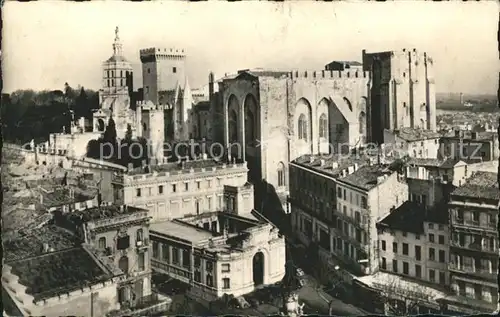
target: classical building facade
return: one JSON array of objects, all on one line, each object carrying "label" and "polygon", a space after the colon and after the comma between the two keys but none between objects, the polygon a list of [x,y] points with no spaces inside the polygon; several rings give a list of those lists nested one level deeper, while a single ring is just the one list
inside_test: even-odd
[{"label": "classical building facade", "polygon": [[[408,198],[408,189],[398,173],[389,170],[384,166],[352,160],[339,161],[320,158],[306,155],[290,163],[291,180],[290,195],[292,228],[302,242],[308,246],[313,241],[318,243],[324,259],[359,274],[370,274],[378,270],[378,251],[376,222],[383,218],[392,208],[396,208]],[[389,197],[386,192],[393,192]]]},{"label": "classical building facade", "polygon": [[202,158],[196,160],[186,161],[178,163],[170,163],[153,166],[146,166],[135,169],[131,169],[126,173],[116,175],[112,183],[115,203],[122,204],[130,204],[148,209],[153,221],[179,218],[189,214],[194,215],[206,212],[220,210],[224,205],[224,186],[229,185],[240,187],[247,183],[247,170],[246,163],[224,163],[215,161],[211,159]]},{"label": "classical building facade", "polygon": [[195,216],[186,217],[167,222],[156,223],[152,225],[151,236],[153,243],[153,257],[152,264],[155,271],[163,273],[191,285],[190,294],[196,298],[212,301],[226,294],[231,294],[237,297],[254,291],[257,287],[278,282],[282,279],[285,273],[285,238],[279,234],[277,229],[256,211],[251,211],[245,217],[234,212],[213,212]]}]

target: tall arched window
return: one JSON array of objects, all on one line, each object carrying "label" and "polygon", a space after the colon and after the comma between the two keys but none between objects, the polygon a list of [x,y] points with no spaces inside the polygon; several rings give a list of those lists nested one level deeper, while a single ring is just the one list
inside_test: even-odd
[{"label": "tall arched window", "polygon": [[119,261],[118,266],[124,273],[128,273],[129,269],[129,260],[127,256],[122,256]]},{"label": "tall arched window", "polygon": [[328,137],[328,123],[327,118],[325,114],[321,114],[320,118],[319,119],[319,137],[325,139],[329,138]]},{"label": "tall arched window", "polygon": [[281,161],[278,165],[277,171],[278,177],[278,187],[282,187],[285,186],[285,168],[283,163]]},{"label": "tall arched window", "polygon": [[299,139],[307,140],[307,120],[305,115],[303,114],[302,113],[299,117],[298,122],[298,135]]},{"label": "tall arched window", "polygon": [[105,249],[106,247],[106,239],[105,237],[101,237],[100,239],[99,237],[98,244],[99,249]]},{"label": "tall arched window", "polygon": [[237,114],[235,110],[231,110],[230,112],[229,119],[229,138],[230,142],[234,142],[238,140],[238,127],[237,122],[238,124],[238,118]]}]

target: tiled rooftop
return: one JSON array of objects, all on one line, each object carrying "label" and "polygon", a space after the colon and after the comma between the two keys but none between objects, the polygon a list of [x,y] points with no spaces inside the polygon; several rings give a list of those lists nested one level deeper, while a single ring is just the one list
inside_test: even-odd
[{"label": "tiled rooftop", "polygon": [[102,205],[104,206],[88,208],[87,209],[74,211],[63,215],[66,220],[77,225],[87,222],[114,218],[115,217],[127,215],[131,215],[135,213],[144,211],[146,210],[140,208],[131,206],[109,205]]},{"label": "tiled rooftop", "polygon": [[[472,140],[472,131],[466,130],[461,130],[460,133],[461,136],[456,136],[456,132],[454,131],[447,132],[444,136],[444,137],[452,139],[459,138],[461,138],[467,140]],[[495,137],[496,137],[497,133],[498,132],[492,132],[484,131],[482,132],[476,132],[476,140],[490,140]]]},{"label": "tiled rooftop", "polygon": [[[335,177],[339,175],[343,169],[347,169],[348,167],[353,166],[357,163],[359,167],[360,166],[367,164],[367,160],[354,156],[356,155],[349,156],[325,155],[313,155],[307,154],[301,156],[293,161],[293,163],[306,167],[310,169],[324,174],[333,177]],[[337,163],[336,168],[332,168],[334,163]],[[324,165],[321,165],[321,160],[324,160]],[[312,163],[310,162],[312,157]]]},{"label": "tiled rooftop", "polygon": [[4,258],[6,263],[36,256],[43,254],[44,243],[47,243],[49,247],[56,251],[75,247],[81,243],[77,237],[65,230],[53,225],[49,225],[36,229],[30,229],[25,235],[22,231],[9,237],[8,239],[4,238],[3,246],[4,248]]},{"label": "tiled rooftop", "polygon": [[479,198],[496,200],[500,200],[500,191],[498,185],[498,173],[477,171],[469,178],[465,184],[459,187],[452,192],[452,195],[469,197],[474,198]]},{"label": "tiled rooftop", "polygon": [[97,191],[90,192],[90,191],[83,192],[83,191],[73,189],[73,198],[70,194],[70,189],[66,188],[55,189],[53,192],[46,193],[42,191],[41,193],[44,197],[43,198],[43,205],[48,208],[60,206],[77,202],[82,202],[93,199],[97,196]]},{"label": "tiled rooftop", "polygon": [[410,232],[419,234],[424,232],[423,222],[424,222],[426,212],[425,211],[425,207],[423,205],[410,201],[406,201],[400,206],[394,210],[386,217],[379,222],[379,226],[383,226],[392,229],[396,230],[400,230],[404,232]]},{"label": "tiled rooftop", "polygon": [[432,139],[440,138],[441,134],[437,132],[435,132],[431,130],[426,130],[411,128],[403,128],[401,129],[400,129],[395,132],[398,137],[405,140],[410,142],[417,141]]},{"label": "tiled rooftop", "polygon": [[392,174],[393,172],[388,170],[386,167],[378,165],[372,165],[370,166],[364,166],[359,168],[359,169],[348,175],[340,178],[340,181],[347,183],[351,185],[359,187],[365,190],[370,190],[378,185],[378,177]]},{"label": "tiled rooftop", "polygon": [[408,159],[407,164],[408,165],[420,166],[425,167],[447,168],[451,168],[456,165],[455,164],[459,162],[460,160],[453,158],[444,159],[424,158],[413,158],[413,157]]},{"label": "tiled rooftop", "polygon": [[83,248],[79,247],[62,251],[45,254],[34,258],[23,260],[10,264],[12,267],[12,273],[19,276],[19,283],[27,287],[26,292],[31,295],[37,300],[53,297],[61,294],[66,293],[101,282],[108,280],[112,277],[100,268],[90,255]]},{"label": "tiled rooftop", "polygon": [[150,225],[150,230],[152,233],[156,232],[162,234],[178,237],[182,239],[186,240],[194,244],[196,244],[202,241],[207,240],[213,237],[215,234],[207,230],[186,224],[181,223],[173,221],[166,221],[164,222],[160,222],[154,223]]},{"label": "tiled rooftop", "polygon": [[[184,171],[189,174],[191,168],[198,172],[202,168],[221,167],[224,163],[221,161],[217,161],[210,159],[203,160],[202,158],[198,160],[193,160],[187,161],[183,163],[170,163],[158,165],[152,165],[147,168],[149,172],[145,172],[145,168],[141,167],[133,169],[133,170],[128,172],[128,175],[140,175],[147,174],[155,172],[160,173],[165,172]],[[229,166],[231,164],[226,164]],[[181,165],[184,164],[184,167]]]}]

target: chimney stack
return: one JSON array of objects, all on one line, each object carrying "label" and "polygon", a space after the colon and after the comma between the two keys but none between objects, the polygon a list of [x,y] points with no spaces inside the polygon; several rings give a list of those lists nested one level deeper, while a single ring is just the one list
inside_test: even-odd
[{"label": "chimney stack", "polygon": [[333,162],[332,165],[332,169],[334,170],[338,168],[339,167],[338,162]]},{"label": "chimney stack", "polygon": [[322,159],[320,161],[320,166],[324,167],[323,166],[325,165],[325,161],[326,160]]},{"label": "chimney stack", "polygon": [[49,247],[48,243],[43,243],[43,253],[45,253],[49,252]]},{"label": "chimney stack", "polygon": [[309,159],[311,165],[313,163],[315,159],[313,155],[311,155]]}]

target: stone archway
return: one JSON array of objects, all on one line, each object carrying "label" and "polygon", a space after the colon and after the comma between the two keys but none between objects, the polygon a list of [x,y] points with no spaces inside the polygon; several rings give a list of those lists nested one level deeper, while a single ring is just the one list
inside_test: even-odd
[{"label": "stone archway", "polygon": [[258,251],[254,256],[252,260],[252,264],[253,278],[254,286],[258,286],[264,284],[264,273],[265,275],[264,268],[265,270],[264,265],[265,257],[262,251]]},{"label": "stone archway", "polygon": [[[352,110],[352,104],[345,98],[340,98],[337,96],[330,96],[329,100],[325,98],[323,99],[328,105],[329,138],[330,140],[329,145],[334,153],[348,153],[351,147],[355,145],[355,135],[351,135],[351,132],[358,132],[358,119],[356,115]],[[351,129],[351,127],[356,127],[356,129]]]}]

